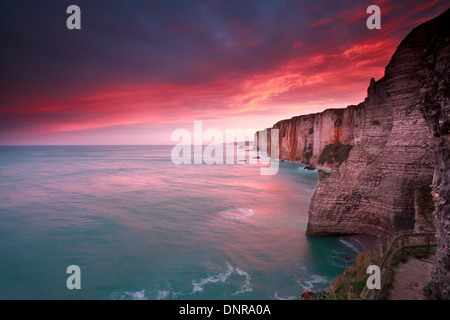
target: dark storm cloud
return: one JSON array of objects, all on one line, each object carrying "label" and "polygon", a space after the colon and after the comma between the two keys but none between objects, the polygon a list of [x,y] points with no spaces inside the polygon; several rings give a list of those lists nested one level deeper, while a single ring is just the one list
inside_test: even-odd
[{"label": "dark storm cloud", "polygon": [[[315,1],[119,1],[76,1],[82,12],[82,31],[70,31],[65,28],[67,16],[65,9],[74,1],[7,1],[2,7],[7,16],[1,21],[2,43],[1,63],[3,70],[1,80],[3,84],[11,84],[8,89],[14,91],[17,83],[58,83],[79,86],[80,82],[89,83],[99,81],[202,81],[202,76],[241,77],[243,72],[262,72],[283,61],[293,53],[291,49],[292,43],[305,41],[312,43],[328,40],[329,34],[316,35],[305,28],[317,18],[329,16],[338,10],[347,7],[348,3],[337,5],[333,0],[318,6]],[[302,49],[308,51],[309,43]]]},{"label": "dark storm cloud", "polygon": [[[118,119],[127,119],[125,124],[166,116],[176,117],[176,109],[182,109],[183,113],[216,112],[253,108],[259,103],[290,104],[294,101],[332,101],[332,94],[339,101],[344,99],[365,74],[383,68],[398,41],[416,24],[441,12],[448,6],[445,1],[358,1],[354,0],[334,1],[265,0],[257,1],[174,1],[122,0],[108,1],[82,0],[60,1],[40,0],[32,1],[1,1],[0,40],[0,135],[15,127],[22,132],[26,123],[31,132],[40,125],[50,130],[51,124],[58,124],[58,130],[122,124]],[[382,29],[376,32],[370,31],[365,27],[366,9],[369,4],[379,4],[382,8]],[[81,30],[66,29],[67,6],[77,4],[81,9]],[[323,93],[325,82],[330,88]]]}]

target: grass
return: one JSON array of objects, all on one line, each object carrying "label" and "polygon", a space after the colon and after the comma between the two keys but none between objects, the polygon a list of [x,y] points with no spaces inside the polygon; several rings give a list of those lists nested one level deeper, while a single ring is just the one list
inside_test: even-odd
[{"label": "grass", "polygon": [[423,293],[429,298],[427,299],[432,299],[433,297],[433,289],[434,287],[432,282],[428,282],[423,289]]},{"label": "grass", "polygon": [[321,181],[323,181],[327,179],[330,175],[331,174],[322,170],[318,170],[318,179]]},{"label": "grass", "polygon": [[331,285],[327,290],[328,293],[324,299],[327,300],[352,300],[357,299],[365,287],[369,274],[366,272],[369,265],[376,264],[380,257],[380,253],[378,250],[364,253],[359,253],[354,262],[353,265],[346,269],[344,271],[341,275],[334,279]]},{"label": "grass", "polygon": [[[332,284],[325,290],[316,293],[317,299],[332,300],[353,300],[358,299],[366,284],[369,274],[366,272],[369,265],[377,264],[381,256],[381,252],[378,250],[364,253],[359,253],[352,266],[344,270],[342,274],[333,280]],[[415,248],[413,249],[405,249],[406,252],[398,254],[393,258],[392,267],[401,262],[406,262],[408,254],[418,258],[426,258],[428,254],[425,248]],[[394,274],[391,268],[386,282],[381,294],[380,299],[385,300],[388,294],[389,289],[392,285],[393,277]],[[430,282],[423,289],[425,294],[431,299],[433,286]],[[437,248],[432,246],[430,249],[430,254],[435,253]],[[383,251],[387,249],[383,246]]]},{"label": "grass", "polygon": [[[381,294],[380,299],[383,300],[387,299],[389,289],[392,285],[394,274],[392,268],[400,263],[404,263],[407,262],[407,256],[410,255],[420,259],[426,258],[428,255],[426,248],[411,248],[406,250],[405,248],[404,253],[400,253],[394,256],[392,262],[388,277],[384,286]],[[436,246],[430,248],[429,254],[434,254],[438,248]]]},{"label": "grass", "polygon": [[312,156],[313,156],[313,152],[311,150],[310,152],[306,152],[305,151],[304,156],[307,162],[309,162]]},{"label": "grass", "polygon": [[[405,251],[404,253],[400,253],[395,256],[392,263],[392,267],[396,265],[400,262],[404,263],[407,259],[407,256],[410,255],[415,257],[419,259],[422,259],[427,258],[428,254],[426,249],[424,248],[411,248],[403,250]],[[431,254],[435,254],[438,247],[434,246],[430,248],[429,253]]]}]

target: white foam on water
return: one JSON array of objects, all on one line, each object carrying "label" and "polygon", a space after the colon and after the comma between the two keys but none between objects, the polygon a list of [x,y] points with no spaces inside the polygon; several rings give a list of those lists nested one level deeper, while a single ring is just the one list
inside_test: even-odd
[{"label": "white foam on water", "polygon": [[277,295],[279,294],[275,291],[273,298],[276,300],[298,300],[298,297],[292,296],[284,296],[284,297]]},{"label": "white foam on water", "polygon": [[319,287],[316,285],[325,285],[330,283],[330,279],[324,276],[316,274],[315,274],[311,276],[309,280],[305,280],[301,282],[298,281],[297,283],[301,286],[303,290],[314,290],[312,289]]},{"label": "white foam on water", "polygon": [[250,275],[246,272],[242,270],[238,267],[236,267],[235,270],[236,273],[241,276],[244,276],[246,280],[245,281],[244,285],[241,286],[239,290],[232,294],[235,295],[236,295],[247,292],[252,292],[253,290],[252,286],[251,285],[251,279]]},{"label": "white foam on water", "polygon": [[220,216],[226,219],[237,220],[245,219],[253,215],[254,215],[254,210],[250,208],[240,207],[236,208],[232,208],[218,212]]},{"label": "white foam on water", "polygon": [[174,292],[169,286],[169,289],[165,290],[152,291],[151,293],[146,293],[146,288],[139,291],[126,291],[122,293],[117,293],[117,292],[112,294],[112,299],[117,300],[145,300],[154,299],[156,300],[175,299],[182,294],[178,292]]},{"label": "white foam on water", "polygon": [[208,277],[204,279],[202,279],[198,282],[192,281],[193,289],[193,294],[204,290],[204,286],[209,283],[222,283],[226,282],[228,278],[231,274],[232,272],[228,270],[228,271],[214,275]]},{"label": "white foam on water", "polygon": [[116,297],[120,300],[148,300],[145,294],[145,289],[142,290],[133,292],[127,291]]},{"label": "white foam on water", "polygon": [[145,295],[145,289],[142,290],[137,292],[134,292],[132,295],[132,296],[134,300],[147,300],[147,299]]},{"label": "white foam on water", "polygon": [[177,299],[176,298],[181,295],[181,293],[172,291],[172,289],[170,288],[166,290],[158,290],[156,293],[156,300]]},{"label": "white foam on water", "polygon": [[199,281],[192,281],[193,289],[192,294],[203,291],[205,285],[212,283],[225,283],[229,278],[232,274],[236,273],[237,275],[245,277],[245,281],[243,285],[238,288],[240,289],[232,294],[236,295],[247,292],[252,292],[253,290],[251,282],[251,278],[249,274],[238,267],[234,267],[228,262],[226,262],[227,266],[227,270],[223,272],[217,274],[211,275],[206,278],[202,279]]},{"label": "white foam on water", "polygon": [[170,291],[168,290],[160,290],[157,292],[156,299],[157,300],[163,300],[169,297],[170,293]]},{"label": "white foam on water", "polygon": [[[226,270],[209,276],[198,281],[192,281],[193,289],[190,295],[204,291],[205,286],[209,284],[226,283],[232,275],[237,275],[245,278],[245,281],[233,295],[237,295],[253,291],[250,275],[239,267],[231,265],[229,262],[226,262],[227,268]],[[161,300],[174,299],[185,294],[179,292],[175,292],[169,284],[168,289],[163,289],[152,291],[152,293],[146,294],[146,288],[139,291],[126,291],[122,293],[113,293],[111,297],[115,300],[146,300],[150,299]]]},{"label": "white foam on water", "polygon": [[349,241],[346,240],[342,238],[339,238],[339,241],[348,247],[353,250],[357,253],[361,252],[360,251],[356,246]]}]

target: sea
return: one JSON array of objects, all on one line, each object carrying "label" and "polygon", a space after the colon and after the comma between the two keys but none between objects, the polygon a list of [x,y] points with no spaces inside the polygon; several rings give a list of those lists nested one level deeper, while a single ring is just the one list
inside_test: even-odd
[{"label": "sea", "polygon": [[[261,175],[261,168],[267,165],[267,155],[249,149],[245,151],[246,160],[228,164],[174,164],[171,155],[174,146],[0,146],[0,299],[4,299],[173,300],[281,300],[298,299],[305,290],[317,291],[328,287],[332,280],[354,261],[357,253],[364,250],[364,244],[355,237],[305,237],[309,205],[317,184],[317,171],[305,169],[304,163],[280,162],[278,173],[271,175]],[[74,274],[68,267],[79,266],[78,279],[79,289],[68,286],[69,280]],[[202,152],[192,157],[207,157]]]}]

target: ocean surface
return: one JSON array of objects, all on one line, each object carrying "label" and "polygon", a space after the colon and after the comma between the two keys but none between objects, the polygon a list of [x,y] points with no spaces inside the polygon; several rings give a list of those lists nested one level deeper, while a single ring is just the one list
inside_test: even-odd
[{"label": "ocean surface", "polygon": [[[317,182],[317,172],[304,170],[305,165],[281,161],[278,173],[274,175],[260,175],[262,165],[242,161],[227,165],[174,165],[171,160],[172,146],[0,146],[0,299],[227,299],[297,299],[306,290],[317,290],[328,286],[331,280],[352,262],[363,245],[353,237],[309,238],[305,236],[309,204]],[[81,268],[81,290],[69,290],[65,282],[70,275],[66,271],[71,264]],[[248,159],[265,156],[252,151],[246,151]]]}]

